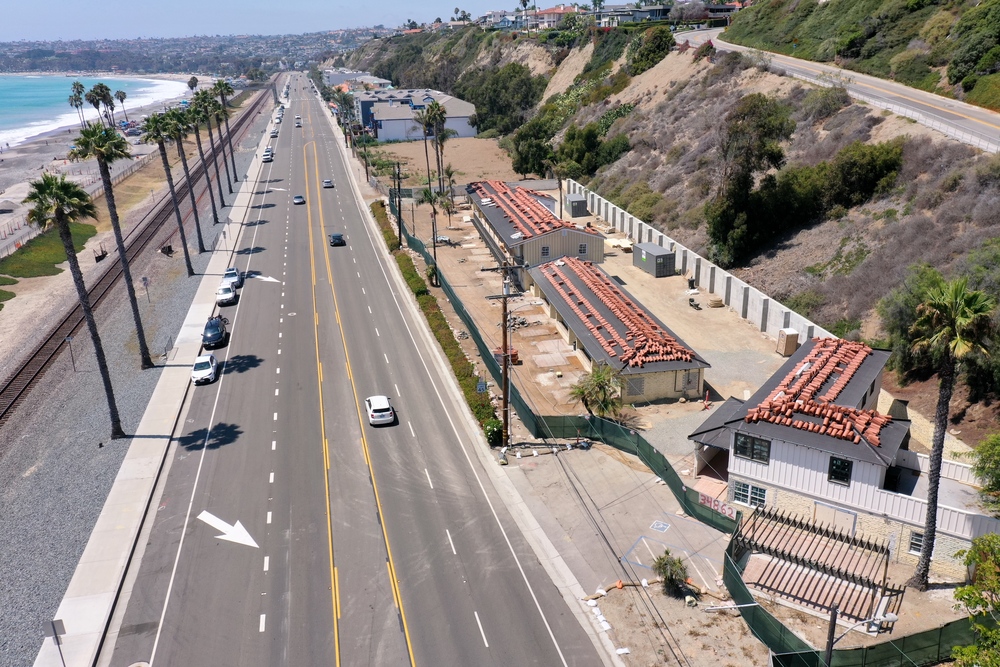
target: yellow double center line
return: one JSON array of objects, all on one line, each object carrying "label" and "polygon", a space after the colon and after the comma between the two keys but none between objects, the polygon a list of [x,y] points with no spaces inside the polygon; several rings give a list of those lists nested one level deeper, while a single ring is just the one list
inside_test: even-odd
[{"label": "yellow double center line", "polygon": [[[388,535],[375,476],[365,432],[364,419],[352,370],[349,353],[333,279],[329,251],[324,248],[325,267],[334,305],[334,312],[343,343],[347,367],[347,374],[350,381],[360,428],[364,456],[369,472],[387,554],[387,569],[395,604],[399,612],[411,666],[416,665],[409,631]],[[340,666],[340,650],[338,620],[341,615],[338,573],[334,563],[331,504],[329,486],[329,449],[325,431],[325,415],[323,407],[322,370],[319,348],[319,319],[316,295],[315,246],[307,176],[306,193],[312,291],[317,364],[318,368],[321,429],[325,467],[325,481],[328,524],[328,535],[334,615],[334,632],[336,664]],[[309,173],[308,158],[311,147],[313,160],[317,167],[313,174],[316,187],[320,226],[324,228],[323,208],[316,147],[315,142],[309,142],[303,149],[303,161],[305,173]],[[311,127],[312,117],[306,112]]]}]

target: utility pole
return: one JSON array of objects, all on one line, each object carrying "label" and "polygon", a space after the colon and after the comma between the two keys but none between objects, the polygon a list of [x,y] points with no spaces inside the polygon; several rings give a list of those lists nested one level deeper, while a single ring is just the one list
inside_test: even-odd
[{"label": "utility pole", "polygon": [[396,199],[396,204],[398,228],[398,235],[400,246],[402,249],[403,238],[402,229],[403,225],[402,220],[402,211],[401,207],[402,203],[401,190],[401,171],[400,164],[397,160],[395,167]]},{"label": "utility pole", "polygon": [[508,299],[521,296],[520,292],[515,292],[508,273],[510,266],[506,261],[500,269],[503,277],[502,288],[502,294],[488,296],[487,299],[500,299],[502,314],[501,327],[502,331],[501,350],[501,363],[502,377],[501,381],[502,401],[502,447],[507,448],[510,444],[510,431],[509,398],[510,394],[509,373],[510,353],[509,340]]}]

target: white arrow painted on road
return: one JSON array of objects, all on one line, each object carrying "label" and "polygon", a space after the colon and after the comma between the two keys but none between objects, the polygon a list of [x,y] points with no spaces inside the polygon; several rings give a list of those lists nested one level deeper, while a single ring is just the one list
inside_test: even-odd
[{"label": "white arrow painted on road", "polygon": [[203,511],[196,517],[217,530],[221,531],[222,535],[216,535],[217,539],[221,539],[256,548],[259,548],[257,544],[238,520],[234,525],[230,525],[207,511]]},{"label": "white arrow painted on road", "polygon": [[256,275],[251,276],[251,278],[267,282],[279,282],[278,279],[268,276]]}]

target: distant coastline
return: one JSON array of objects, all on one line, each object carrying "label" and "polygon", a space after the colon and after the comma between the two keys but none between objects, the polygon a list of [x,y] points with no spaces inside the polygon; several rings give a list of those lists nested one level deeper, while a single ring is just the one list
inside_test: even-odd
[{"label": "distant coastline", "polygon": [[[127,81],[132,84],[125,106],[127,111],[147,109],[184,98],[190,92],[186,84],[191,74],[161,74],[147,75],[87,72],[37,73],[0,73],[0,88],[17,88],[17,95],[11,94],[9,90],[0,95],[8,106],[5,121],[0,127],[0,148],[12,147],[60,134],[79,125],[77,112],[70,107],[66,101],[71,92],[70,85],[77,79],[87,82],[104,81]],[[30,81],[41,80],[38,93],[44,100],[36,99],[32,94]],[[91,121],[96,119],[96,111],[88,104],[84,109],[85,118]],[[57,81],[59,91],[58,98],[52,90]],[[134,85],[141,82],[149,83],[144,86]]]}]

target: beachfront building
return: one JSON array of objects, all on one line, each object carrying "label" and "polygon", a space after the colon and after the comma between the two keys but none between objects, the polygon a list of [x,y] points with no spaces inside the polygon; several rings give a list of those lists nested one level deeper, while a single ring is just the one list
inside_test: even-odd
[{"label": "beachfront building", "polygon": [[[896,403],[887,415],[876,410],[884,366],[890,353],[856,342],[819,338],[805,342],[755,394],[745,401],[731,398],[717,408],[689,438],[695,443],[695,474],[726,482],[710,499],[727,513],[740,508],[747,514],[756,506],[778,511],[810,525],[823,527],[850,539],[856,536],[885,544],[891,562],[915,566],[921,548],[927,506],[928,456],[909,451],[910,429],[904,405]],[[931,571],[933,578],[963,582],[968,572],[956,552],[969,547],[972,539],[990,532],[1000,532],[1000,522],[983,511],[978,501],[978,482],[967,464],[945,460],[942,469],[935,547]]]},{"label": "beachfront building", "polygon": [[607,364],[619,372],[621,380],[621,398],[626,403],[645,402],[668,399],[698,398],[704,390],[703,373],[710,365],[620,286],[597,265],[570,255],[541,265],[528,270],[531,295],[545,299],[549,316],[556,321],[558,330],[573,350],[583,350],[588,372],[595,363]]},{"label": "beachfront building", "polygon": [[475,137],[477,132],[471,121],[475,113],[475,106],[448,94],[429,89],[377,89],[355,92],[353,96],[355,107],[355,117],[380,141],[403,141],[423,138],[423,129],[414,122],[414,114],[435,100],[445,108],[446,116],[445,128],[454,132],[453,137]]}]

